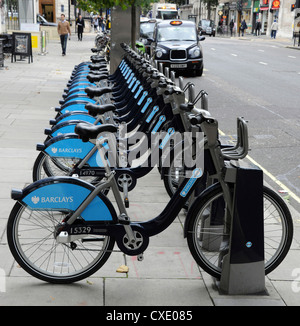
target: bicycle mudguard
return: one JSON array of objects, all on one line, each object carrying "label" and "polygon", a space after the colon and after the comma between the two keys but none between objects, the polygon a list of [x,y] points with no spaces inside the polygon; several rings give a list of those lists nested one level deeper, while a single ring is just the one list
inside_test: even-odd
[{"label": "bicycle mudguard", "polygon": [[83,101],[87,103],[91,103],[95,104],[96,102],[96,100],[94,100],[88,97],[81,97],[80,95],[78,96],[70,96],[67,100],[63,100],[62,103],[65,104],[69,103],[75,100],[78,101]]},{"label": "bicycle mudguard", "polygon": [[[22,190],[13,189],[11,194],[13,199],[17,200],[27,207],[33,210],[62,211],[75,211],[96,187],[80,179],[69,177],[50,177],[33,183]],[[100,192],[86,207],[80,215],[85,221],[105,221],[118,222],[117,215],[113,206],[106,196],[105,196]]]},{"label": "bicycle mudguard", "polygon": [[77,89],[79,90],[75,90],[72,92],[68,92],[70,93],[66,94],[65,100],[67,100],[72,97],[81,97],[81,96],[85,98],[86,94],[87,95],[84,91],[84,90]]},{"label": "bicycle mudguard", "polygon": [[72,112],[69,112],[62,115],[57,118],[55,123],[52,124],[57,125],[63,122],[69,121],[72,120],[79,120],[83,122],[87,122],[92,124],[95,122],[96,118],[88,114],[88,112],[81,112],[76,111]]},{"label": "bicycle mudguard", "polygon": [[[47,133],[45,132],[47,134],[52,136],[53,137],[54,137],[69,133],[75,133],[75,126],[79,123],[83,121],[79,120],[70,120],[58,124],[52,127],[54,128],[50,129],[47,129]],[[102,123],[98,122],[97,125],[99,125]]]},{"label": "bicycle mudguard", "polygon": [[[77,134],[66,134],[64,135],[56,136],[45,142],[45,144],[38,144],[37,149],[45,152],[49,156],[53,158],[73,158],[82,159],[86,157],[96,146],[90,142],[84,142],[80,139],[79,139]],[[86,163],[91,167],[104,167],[104,165],[99,154],[98,150],[96,150]]]},{"label": "bicycle mudguard", "polygon": [[89,110],[85,109],[85,103],[84,105],[82,104],[75,104],[60,110],[59,113],[62,114],[68,113],[71,112],[79,111],[88,113],[88,111]]},{"label": "bicycle mudguard", "polygon": [[75,82],[67,89],[70,91],[72,91],[74,89],[86,87],[91,86],[96,86],[96,84],[88,81],[77,81],[79,82]]}]

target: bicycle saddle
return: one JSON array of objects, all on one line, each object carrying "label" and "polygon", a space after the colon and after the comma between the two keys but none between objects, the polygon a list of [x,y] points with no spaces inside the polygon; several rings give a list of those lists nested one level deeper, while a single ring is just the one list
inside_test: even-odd
[{"label": "bicycle saddle", "polygon": [[85,105],[85,109],[87,109],[90,115],[95,116],[103,114],[110,111],[114,111],[117,109],[115,105],[110,103],[108,104],[99,105],[97,104],[88,103]]},{"label": "bicycle saddle", "polygon": [[89,74],[91,74],[96,76],[101,75],[106,75],[108,78],[108,72],[106,68],[101,68],[100,70],[96,70]]},{"label": "bicycle saddle", "polygon": [[95,64],[90,64],[88,67],[92,70],[98,70],[102,68],[107,68],[107,65],[102,63],[93,63]]},{"label": "bicycle saddle", "polygon": [[104,94],[108,93],[112,93],[113,91],[113,87],[101,87],[103,88],[97,87],[86,87],[85,89],[85,93],[91,98],[95,97],[95,96],[99,97],[103,95]]},{"label": "bicycle saddle", "polygon": [[108,75],[107,77],[107,74],[98,74],[100,75],[96,74],[98,75],[94,74],[90,74],[85,77],[89,80],[87,81],[94,82],[98,82],[98,81],[107,79]]},{"label": "bicycle saddle", "polygon": [[75,128],[75,132],[83,142],[87,142],[91,139],[96,139],[100,133],[107,132],[112,133],[116,133],[118,129],[118,127],[114,125],[110,124],[94,125],[89,124],[82,122],[84,123],[78,123]]},{"label": "bicycle saddle", "polygon": [[102,57],[100,56],[94,55],[90,57],[90,58],[93,64],[94,63],[101,63],[106,64],[106,60]]}]

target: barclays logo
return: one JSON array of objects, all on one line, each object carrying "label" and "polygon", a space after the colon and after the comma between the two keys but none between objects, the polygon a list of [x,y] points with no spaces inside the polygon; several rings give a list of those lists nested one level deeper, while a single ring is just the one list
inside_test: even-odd
[{"label": "barclays logo", "polygon": [[40,198],[36,196],[33,196],[31,199],[34,204],[37,204],[40,200]]},{"label": "barclays logo", "polygon": [[82,153],[82,149],[80,148],[60,148],[52,147],[51,150],[53,154],[60,153]]},{"label": "barclays logo", "polygon": [[44,197],[32,196],[31,199],[32,203],[36,205],[37,204],[40,202],[41,203],[71,203],[74,201],[73,196],[67,197],[58,197],[60,196],[52,197]]}]

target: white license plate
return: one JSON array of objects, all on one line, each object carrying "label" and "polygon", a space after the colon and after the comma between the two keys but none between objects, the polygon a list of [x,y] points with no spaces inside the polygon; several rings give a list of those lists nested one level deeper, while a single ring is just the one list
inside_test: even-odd
[{"label": "white license plate", "polygon": [[170,68],[187,68],[187,64],[170,64]]}]

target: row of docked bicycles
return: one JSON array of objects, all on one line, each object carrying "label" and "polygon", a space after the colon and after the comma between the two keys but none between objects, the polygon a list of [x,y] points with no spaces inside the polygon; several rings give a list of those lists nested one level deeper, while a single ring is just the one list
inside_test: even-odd
[{"label": "row of docked bicycles", "polygon": [[[244,119],[237,118],[237,142],[232,147],[222,143],[218,133],[218,122],[207,110],[207,94],[202,89],[195,97],[193,83],[176,85],[175,81],[156,69],[143,57],[123,43],[124,56],[119,66],[113,74],[108,73],[105,59],[97,54],[91,56],[91,61],[82,63],[75,67],[65,90],[55,118],[50,121],[50,128],[45,129],[46,139],[36,147],[40,151],[33,168],[33,183],[23,189],[12,189],[12,198],[16,201],[9,218],[7,228],[8,244],[15,259],[28,273],[42,280],[54,283],[71,283],[90,276],[103,266],[117,246],[126,255],[136,256],[141,260],[151,237],[163,232],[171,224],[182,209],[187,209],[184,232],[191,253],[197,264],[214,277],[220,278],[222,269],[222,258],[228,250],[230,238],[230,228],[234,205],[233,200],[234,184],[225,177],[230,162],[244,159],[248,152],[248,140],[247,125]],[[290,247],[293,234],[292,218],[284,200],[270,189],[263,186],[265,249],[265,274],[271,272],[283,261]],[[146,222],[132,222],[126,210],[130,204],[130,191],[138,186],[138,180],[157,167],[171,198],[161,213]],[[108,191],[115,198],[115,205],[107,198]],[[195,107],[198,101],[202,101],[200,108]]]}]

